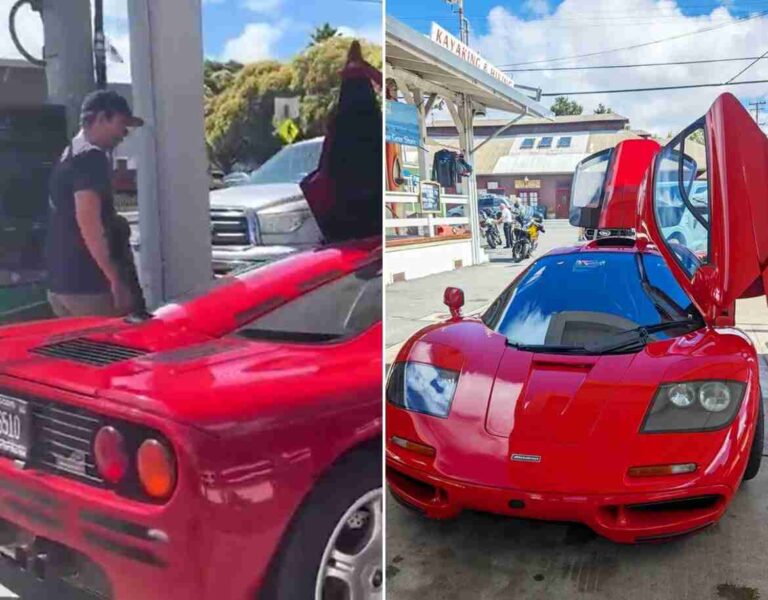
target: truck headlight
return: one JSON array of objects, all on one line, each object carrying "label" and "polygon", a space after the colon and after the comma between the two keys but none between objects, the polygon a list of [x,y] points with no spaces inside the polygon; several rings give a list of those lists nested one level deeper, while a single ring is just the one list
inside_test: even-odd
[{"label": "truck headlight", "polygon": [[387,387],[387,400],[391,403],[407,410],[444,418],[448,415],[456,389],[459,376],[458,372],[440,368],[429,364],[414,362],[407,362],[394,365]]},{"label": "truck headlight", "polygon": [[305,221],[311,217],[310,209],[306,208],[301,210],[286,212],[275,212],[257,213],[259,228],[262,234],[283,234],[292,233],[301,228]]},{"label": "truck headlight", "polygon": [[689,431],[710,431],[723,428],[732,422],[741,405],[746,387],[742,382],[718,380],[671,383],[659,386],[641,428],[642,433]]}]

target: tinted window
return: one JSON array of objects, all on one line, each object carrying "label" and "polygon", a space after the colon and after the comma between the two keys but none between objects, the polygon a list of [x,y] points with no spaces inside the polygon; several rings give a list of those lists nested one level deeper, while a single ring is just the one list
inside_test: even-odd
[{"label": "tinted window", "polygon": [[[618,252],[588,252],[543,257],[497,299],[485,315],[484,320],[490,327],[506,336],[513,343],[540,345],[581,345],[600,341],[621,331],[644,325],[654,325],[671,319],[662,315],[641,279],[637,254]],[[688,308],[691,302],[675,281],[661,257],[649,254],[642,257],[650,286],[655,286],[682,309]],[[657,338],[664,338],[667,333],[656,333]]]},{"label": "tinted window", "polygon": [[315,342],[332,341],[360,334],[380,320],[382,312],[382,287],[381,264],[376,264],[330,282],[307,293],[255,320],[240,330],[241,334],[254,339],[272,339],[303,342]]},{"label": "tinted window", "polygon": [[317,168],[322,148],[322,139],[309,142],[286,146],[265,163],[251,175],[251,183],[258,184],[289,183],[298,183],[308,174]]},{"label": "tinted window", "polygon": [[522,142],[520,147],[522,148],[520,149],[530,149],[534,147],[535,139],[536,138],[524,138]]},{"label": "tinted window", "polygon": [[709,253],[709,190],[705,135],[703,124],[675,140],[663,149],[657,162],[654,183],[654,214],[660,233],[682,268],[691,278],[701,265],[707,262]]},{"label": "tinted window", "polygon": [[538,148],[550,148],[552,145],[553,138],[551,137],[543,137],[540,141],[538,145]]}]

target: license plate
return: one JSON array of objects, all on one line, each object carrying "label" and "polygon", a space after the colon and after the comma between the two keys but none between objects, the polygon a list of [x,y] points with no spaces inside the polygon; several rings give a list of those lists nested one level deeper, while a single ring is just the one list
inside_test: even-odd
[{"label": "license plate", "polygon": [[0,394],[0,453],[23,459],[27,459],[30,446],[31,432],[31,418],[30,407],[26,401]]}]

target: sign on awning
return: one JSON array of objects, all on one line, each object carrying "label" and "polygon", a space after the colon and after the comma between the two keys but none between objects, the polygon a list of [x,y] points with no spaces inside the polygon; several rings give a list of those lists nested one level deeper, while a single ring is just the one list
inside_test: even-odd
[{"label": "sign on awning", "polygon": [[386,142],[417,147],[421,146],[419,120],[419,116],[417,107],[413,105],[395,101],[386,101]]}]

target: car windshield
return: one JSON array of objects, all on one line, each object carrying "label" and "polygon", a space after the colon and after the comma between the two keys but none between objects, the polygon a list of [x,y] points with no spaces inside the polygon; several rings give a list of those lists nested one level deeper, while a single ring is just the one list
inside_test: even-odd
[{"label": "car windshield", "polygon": [[[583,346],[606,342],[617,334],[642,326],[657,326],[663,323],[681,320],[696,311],[660,255],[609,251],[546,256],[539,260],[517,281],[507,288],[482,317],[488,326],[507,337],[510,344],[558,347]],[[673,336],[674,330],[653,333],[654,340]]]},{"label": "car windshield", "polygon": [[286,146],[255,171],[251,176],[250,180],[253,184],[299,183],[304,177],[317,168],[322,148],[322,139]]}]

